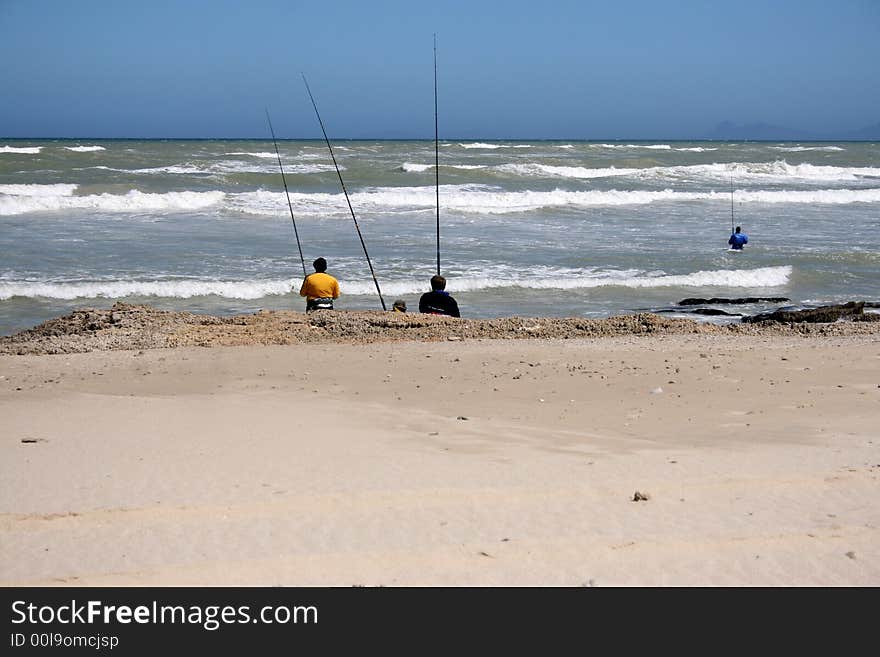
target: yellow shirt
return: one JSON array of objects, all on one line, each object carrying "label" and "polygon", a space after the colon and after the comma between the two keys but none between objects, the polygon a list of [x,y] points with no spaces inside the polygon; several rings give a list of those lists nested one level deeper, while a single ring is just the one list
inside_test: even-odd
[{"label": "yellow shirt", "polygon": [[302,285],[299,294],[306,297],[310,300],[318,298],[330,298],[337,299],[340,295],[338,281],[333,277],[325,273],[316,272],[307,276]]}]

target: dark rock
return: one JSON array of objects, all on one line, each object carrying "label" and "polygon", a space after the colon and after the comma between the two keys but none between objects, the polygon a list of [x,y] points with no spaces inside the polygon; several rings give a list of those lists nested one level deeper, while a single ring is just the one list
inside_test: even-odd
[{"label": "dark rock", "polygon": [[845,304],[825,306],[811,309],[799,310],[778,310],[773,312],[744,317],[742,321],[748,323],[754,323],[768,321],[786,323],[799,322],[822,323],[830,323],[842,318],[851,318],[862,315],[865,302],[849,302]]},{"label": "dark rock", "polygon": [[717,315],[741,316],[743,313],[730,313],[720,309],[710,308],[701,308],[684,310],[682,309],[675,308],[671,309],[666,309],[656,310],[655,312],[659,314],[667,313],[686,314]]},{"label": "dark rock", "polygon": [[698,298],[686,298],[679,302],[678,305],[697,305],[720,304],[743,304],[767,302],[774,302],[774,303],[791,301],[784,297],[748,297],[746,298],[712,298],[708,299]]},{"label": "dark rock", "polygon": [[720,309],[708,308],[698,308],[691,311],[686,311],[694,314],[711,315],[739,316],[742,314],[740,313],[730,313]]}]

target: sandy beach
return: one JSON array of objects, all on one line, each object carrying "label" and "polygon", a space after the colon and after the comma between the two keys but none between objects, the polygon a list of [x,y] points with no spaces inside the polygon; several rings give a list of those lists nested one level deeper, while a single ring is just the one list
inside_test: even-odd
[{"label": "sandy beach", "polygon": [[[201,326],[198,340],[170,339],[153,325],[153,342],[105,342],[101,351],[59,333],[33,353],[16,353],[7,340],[0,362],[0,409],[3,419],[0,473],[0,585],[563,585],[568,586],[661,585],[880,586],[880,324],[728,329],[658,319],[649,331],[627,330],[562,339],[543,336],[542,320],[524,320],[514,329],[528,339],[474,338],[464,321],[443,334],[419,324],[439,319],[407,317],[421,333],[384,341],[363,334],[291,340],[289,344],[241,335],[243,320],[220,337],[218,323]],[[302,315],[291,313],[272,319],[314,334]]]}]

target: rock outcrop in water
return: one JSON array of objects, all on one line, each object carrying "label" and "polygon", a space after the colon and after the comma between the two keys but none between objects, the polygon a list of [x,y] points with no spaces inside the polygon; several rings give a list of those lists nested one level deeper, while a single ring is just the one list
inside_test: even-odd
[{"label": "rock outcrop in water", "polygon": [[748,297],[744,298],[711,298],[707,299],[701,298],[687,298],[678,302],[678,305],[688,306],[692,305],[725,304],[748,304],[770,302],[777,303],[790,301],[790,298],[780,297]]},{"label": "rock outcrop in water", "polygon": [[767,322],[796,323],[800,322],[821,323],[835,322],[841,319],[853,319],[860,316],[864,316],[865,301],[857,302],[853,301],[846,304],[823,306],[817,308],[798,310],[778,310],[768,313],[764,313],[743,318],[743,322],[752,323]]}]

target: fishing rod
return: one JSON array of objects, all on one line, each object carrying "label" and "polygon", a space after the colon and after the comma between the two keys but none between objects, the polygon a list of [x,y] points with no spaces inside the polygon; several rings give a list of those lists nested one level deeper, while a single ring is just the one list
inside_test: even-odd
[{"label": "fishing rod", "polygon": [[303,72],[302,77],[311,101],[315,110],[321,129],[343,191],[363,249],[382,307],[383,311],[387,310],[373,267],[371,260],[352,206],[342,177],[323,123],[313,96],[304,73]]},{"label": "fishing rod", "polygon": [[297,228],[285,176],[275,135],[267,107],[265,108],[267,119],[270,129],[281,174],[288,205],[293,226],[302,266],[305,278],[307,275],[306,268]]},{"label": "fishing rod", "polygon": [[436,39],[436,34],[434,34],[434,88],[435,130],[435,179],[436,201],[436,247],[437,275],[441,275],[440,258],[440,211],[439,188],[439,143],[438,120],[437,54]]}]

